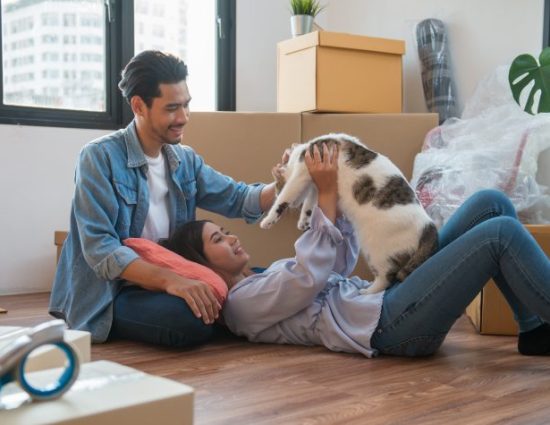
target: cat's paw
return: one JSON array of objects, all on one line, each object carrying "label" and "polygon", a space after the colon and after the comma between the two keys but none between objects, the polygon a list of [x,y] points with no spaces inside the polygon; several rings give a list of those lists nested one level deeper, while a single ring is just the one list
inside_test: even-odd
[{"label": "cat's paw", "polygon": [[264,218],[260,223],[260,227],[263,229],[269,229],[275,224],[276,220],[267,216],[269,217]]},{"label": "cat's paw", "polygon": [[309,229],[310,227],[310,221],[308,220],[300,220],[298,223],[297,228],[302,231],[305,231]]}]

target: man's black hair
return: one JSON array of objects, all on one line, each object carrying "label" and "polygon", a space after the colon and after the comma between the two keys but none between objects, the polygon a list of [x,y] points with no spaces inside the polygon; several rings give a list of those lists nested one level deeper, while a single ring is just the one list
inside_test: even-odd
[{"label": "man's black hair", "polygon": [[146,50],[133,57],[122,71],[122,78],[118,85],[123,95],[129,104],[133,96],[140,96],[149,108],[151,106],[154,97],[161,97],[159,84],[174,84],[186,80],[188,72],[186,64],[179,58],[174,55],[155,50]]}]

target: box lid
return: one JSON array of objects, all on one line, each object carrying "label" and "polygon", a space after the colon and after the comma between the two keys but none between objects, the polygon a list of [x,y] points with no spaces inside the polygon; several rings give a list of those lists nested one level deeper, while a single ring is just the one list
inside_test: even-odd
[{"label": "box lid", "polygon": [[405,42],[402,40],[389,39],[372,37],[343,33],[323,31],[315,31],[287,40],[278,43],[278,48],[281,54],[287,54],[308,48],[316,46],[330,47],[347,49],[371,51],[378,52],[401,55],[405,53]]}]

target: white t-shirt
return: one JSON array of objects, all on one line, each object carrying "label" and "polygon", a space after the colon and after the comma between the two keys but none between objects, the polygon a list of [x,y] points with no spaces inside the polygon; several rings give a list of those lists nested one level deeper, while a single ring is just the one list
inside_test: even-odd
[{"label": "white t-shirt", "polygon": [[141,237],[156,242],[162,238],[167,238],[169,235],[169,221],[167,171],[165,156],[161,153],[155,158],[145,155],[148,164],[147,181],[149,192],[149,207],[143,231]]}]

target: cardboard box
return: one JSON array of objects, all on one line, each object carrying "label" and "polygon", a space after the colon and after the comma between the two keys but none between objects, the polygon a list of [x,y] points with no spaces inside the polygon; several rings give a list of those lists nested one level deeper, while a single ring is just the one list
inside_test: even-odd
[{"label": "cardboard box", "polygon": [[[25,367],[28,372],[61,367],[65,361],[65,355],[58,349],[51,345],[45,345],[34,350],[29,357]],[[91,336],[89,332],[76,330],[65,330],[64,337],[65,341],[70,343],[75,347],[81,363],[89,362],[91,358]],[[15,339],[26,332],[31,328],[7,326],[0,326],[0,349],[1,349]]]},{"label": "cardboard box", "polygon": [[438,125],[438,115],[429,113],[420,114],[319,114],[303,113],[302,118],[302,127],[301,136],[303,141],[331,132],[345,132],[357,137],[371,149],[387,156],[392,160],[409,180],[412,176],[413,165],[416,154],[420,152],[426,133]]},{"label": "cardboard box", "polygon": [[65,241],[68,232],[64,231],[55,231],[54,234],[54,243],[57,248],[56,255],[56,262],[60,260],[59,259],[64,241]]},{"label": "cardboard box", "polygon": [[333,112],[400,113],[402,109],[402,56],[405,51],[405,41],[370,37],[323,31],[315,31],[277,44],[277,111],[282,112],[304,112],[308,111]]},{"label": "cardboard box", "polygon": [[[28,403],[12,409],[0,412],[1,423],[15,425],[61,424],[82,425],[118,425],[122,424],[143,425],[170,425],[174,424],[189,425],[193,424],[193,388],[167,379],[146,374],[137,370],[108,361],[98,361],[82,365],[79,377],[71,389],[58,400]],[[11,383],[3,389],[3,403],[9,406],[15,401],[21,398],[22,392],[16,384]],[[60,373],[56,369],[51,369],[46,371],[35,372],[29,377],[34,383],[47,382]]]},{"label": "cardboard box", "polygon": [[[514,319],[512,310],[509,306],[493,280],[490,280],[480,293],[466,309],[466,313],[472,322],[475,328],[482,334],[507,335],[517,335],[518,331],[518,326]],[[525,225],[547,255],[550,255],[550,225]]]}]

